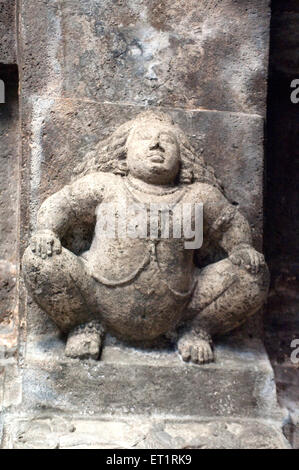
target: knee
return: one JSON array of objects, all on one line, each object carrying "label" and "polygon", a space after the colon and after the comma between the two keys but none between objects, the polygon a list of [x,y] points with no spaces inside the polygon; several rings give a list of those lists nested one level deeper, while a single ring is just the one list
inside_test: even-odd
[{"label": "knee", "polygon": [[23,255],[21,263],[23,273],[25,273],[38,269],[41,264],[42,260],[41,258],[33,253],[30,247],[27,247]]},{"label": "knee", "polygon": [[247,271],[243,268],[240,268],[240,273],[239,277],[240,281],[240,286],[245,295],[250,303],[251,303],[253,308],[260,308],[265,302],[267,298],[269,289],[270,280],[270,276],[268,268],[266,264],[263,264],[257,273],[252,273]]},{"label": "knee", "polygon": [[22,264],[22,270],[25,275],[29,274],[31,272],[39,272],[45,270],[43,269],[48,269],[48,271],[50,267],[53,263],[53,258],[48,258],[44,259],[37,255],[38,254],[33,253],[30,247],[28,247],[25,251],[23,256],[21,266]]},{"label": "knee", "polygon": [[28,288],[32,288],[35,286],[45,282],[47,283],[54,279],[56,275],[61,269],[62,256],[59,254],[60,259],[58,259],[58,255],[54,255],[50,257],[43,258],[33,252],[29,246],[25,251],[22,260],[21,264],[23,276],[26,284]]}]

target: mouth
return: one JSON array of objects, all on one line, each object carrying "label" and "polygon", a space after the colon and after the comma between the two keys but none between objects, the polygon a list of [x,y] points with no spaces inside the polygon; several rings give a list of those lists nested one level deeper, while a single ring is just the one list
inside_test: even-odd
[{"label": "mouth", "polygon": [[151,162],[156,163],[164,163],[165,159],[161,154],[157,153],[154,154],[150,155],[149,154],[149,158]]}]

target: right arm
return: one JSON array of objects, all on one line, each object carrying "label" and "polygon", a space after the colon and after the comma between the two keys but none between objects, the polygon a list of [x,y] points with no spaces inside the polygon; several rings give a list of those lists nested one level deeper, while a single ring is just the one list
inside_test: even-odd
[{"label": "right arm", "polygon": [[93,219],[96,207],[101,202],[107,183],[107,179],[112,175],[98,173],[88,175],[65,187],[45,200],[38,211],[37,222],[37,231],[33,236],[30,243],[32,251],[43,258],[50,256],[54,253],[61,253],[61,245],[60,241],[70,226],[78,220],[87,222]]}]

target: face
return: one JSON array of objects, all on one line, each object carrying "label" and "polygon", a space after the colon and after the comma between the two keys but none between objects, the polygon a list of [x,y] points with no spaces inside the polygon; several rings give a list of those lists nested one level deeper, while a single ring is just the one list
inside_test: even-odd
[{"label": "face", "polygon": [[135,127],[131,132],[127,141],[127,163],[129,171],[131,175],[148,183],[165,185],[173,183],[179,171],[180,163],[179,145],[171,126],[153,121],[152,122],[142,123]]}]

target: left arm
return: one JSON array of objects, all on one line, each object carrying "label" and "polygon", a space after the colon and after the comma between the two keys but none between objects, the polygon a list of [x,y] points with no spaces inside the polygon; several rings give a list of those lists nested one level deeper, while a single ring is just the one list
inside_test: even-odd
[{"label": "left arm", "polygon": [[204,204],[204,222],[208,227],[208,233],[228,255],[232,263],[243,266],[250,272],[257,273],[261,265],[265,263],[264,256],[253,248],[251,230],[248,222],[235,206],[231,205],[221,192],[210,186],[206,193],[206,200]]}]

